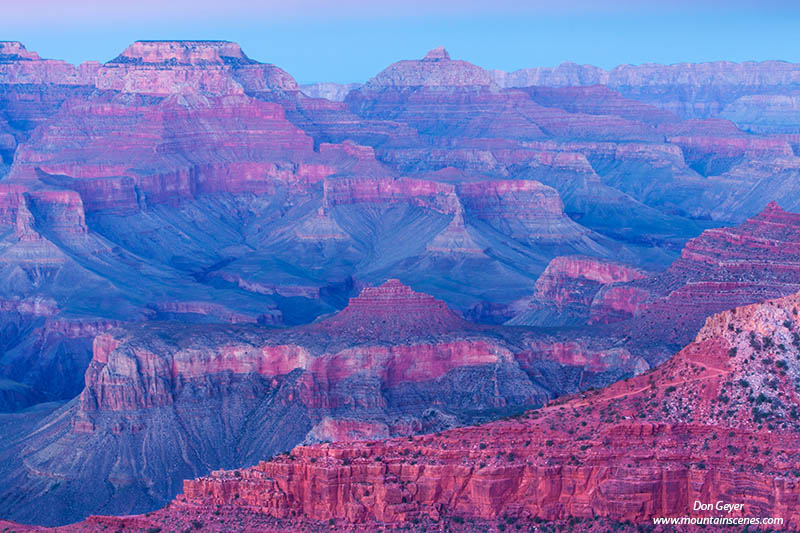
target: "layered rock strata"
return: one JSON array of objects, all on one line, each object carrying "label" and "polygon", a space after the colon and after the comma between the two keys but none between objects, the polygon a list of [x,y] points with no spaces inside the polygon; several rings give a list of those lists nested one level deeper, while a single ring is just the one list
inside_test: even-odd
[{"label": "layered rock strata", "polygon": [[249,469],[215,472],[210,476],[185,482],[183,495],[161,515],[219,507],[283,518],[302,517],[312,522],[334,519],[352,523],[400,525],[424,518],[445,522],[510,517],[524,524],[534,519],[601,517],[649,524],[653,516],[706,516],[692,508],[694,500],[743,503],[730,517],[780,516],[786,528],[800,528],[799,461],[796,380],[800,377],[797,312],[800,296],[794,295],[729,311],[710,317],[694,342],[653,372],[589,393],[555,403],[512,420],[405,439],[301,447]]}]

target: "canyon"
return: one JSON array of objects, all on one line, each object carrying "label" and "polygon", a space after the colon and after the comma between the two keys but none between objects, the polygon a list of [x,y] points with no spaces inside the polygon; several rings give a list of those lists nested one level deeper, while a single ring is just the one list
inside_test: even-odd
[{"label": "canyon", "polygon": [[179,490],[182,482],[213,467],[249,464],[302,443],[426,433],[515,413],[562,395],[650,368],[646,361],[617,346],[619,338],[566,337],[536,331],[469,323],[433,297],[416,292],[394,279],[379,286],[364,288],[340,313],[306,326],[272,329],[250,324],[232,325],[157,323],[117,327],[94,337],[92,355],[80,396],[44,418],[5,451],[12,457],[1,469],[5,477],[20,480],[0,492],[3,507],[24,499],[25,505],[15,504],[15,519],[53,522],[80,520],[83,510],[103,501],[103,512],[127,514],[163,505]]},{"label": "canyon", "polygon": [[509,515],[522,520],[602,517],[643,522],[654,516],[685,515],[693,501],[735,501],[744,505],[736,516],[782,516],[790,529],[798,527],[798,483],[800,451],[797,446],[798,404],[797,312],[800,296],[791,296],[735,309],[710,317],[694,342],[656,370],[603,389],[564,399],[510,420],[409,439],[302,447],[245,471],[223,472],[185,483],[184,494],[171,508],[174,513],[184,507],[240,506],[285,519],[294,516],[315,520],[333,518],[347,522],[402,523],[423,515],[434,520],[450,517],[495,519]]},{"label": "canyon", "polygon": [[[800,286],[800,124],[796,110],[800,66],[781,62],[618,66],[610,70],[573,64],[508,72],[488,70],[435,48],[419,59],[399,60],[362,83],[300,85],[280,67],[251,58],[233,41],[136,41],[111,60],[77,65],[41,57],[17,41],[0,41],[0,456],[0,518],[47,526],[145,528],[202,520],[222,531],[226,520],[254,520],[264,530],[337,527],[367,530],[377,523],[495,527],[497,520],[600,520],[586,529],[676,512],[689,496],[720,497],[746,486],[765,497],[752,507],[781,514],[797,528],[795,479],[776,476],[778,467],[795,468],[797,452],[785,437],[793,435],[794,326],[784,326]],[[734,447],[745,463],[740,473],[712,459],[697,466],[703,444],[707,458]],[[758,461],[743,454],[754,439],[766,439],[774,454]],[[763,366],[762,359],[786,361],[787,367]],[[752,383],[749,393],[736,388],[736,380]]]},{"label": "canyon", "polygon": [[734,309],[710,316],[694,341],[658,368],[607,387],[556,400],[543,408],[487,424],[404,438],[318,444],[298,447],[247,469],[221,470],[184,483],[183,493],[161,511],[137,517],[119,518],[93,517],[74,528],[105,524],[128,530],[137,527],[172,527],[195,520],[214,532],[243,523],[263,524],[264,530],[322,528],[330,524],[344,531],[407,525],[468,531],[475,527],[509,524],[531,527],[543,520],[577,520],[585,530],[603,529],[603,521],[645,523],[658,516],[710,516],[714,511],[696,511],[693,501],[738,503],[730,518],[777,516],[784,519],[784,528],[795,529],[800,523],[800,458],[797,390],[800,382],[800,336],[797,319],[800,295],[794,295]]}]

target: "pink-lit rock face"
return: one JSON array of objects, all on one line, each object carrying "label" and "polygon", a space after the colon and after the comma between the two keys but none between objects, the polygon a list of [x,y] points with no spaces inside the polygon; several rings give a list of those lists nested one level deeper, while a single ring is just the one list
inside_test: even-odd
[{"label": "pink-lit rock face", "polygon": [[557,192],[552,188],[532,180],[502,180],[493,181],[466,183],[459,186],[458,193],[470,215],[484,219],[522,218],[520,219],[555,218],[563,216],[563,204]]},{"label": "pink-lit rock face", "polygon": [[[452,370],[462,367],[513,363],[514,355],[509,349],[486,338],[436,341],[436,335],[469,330],[470,325],[454,313],[443,303],[425,294],[417,293],[395,279],[378,287],[366,288],[338,315],[308,327],[314,334],[361,340],[356,347],[347,347],[319,354],[311,347],[300,344],[277,344],[266,341],[263,346],[248,344],[223,344],[212,349],[188,349],[166,354],[154,349],[148,349],[125,343],[130,338],[105,335],[95,338],[93,359],[86,377],[86,388],[81,395],[81,410],[86,411],[129,411],[171,404],[185,382],[226,373],[262,376],[272,378],[289,374],[295,370],[303,370],[315,384],[314,395],[302,398],[311,405],[330,405],[338,401],[325,396],[339,383],[364,373],[377,377],[385,387],[396,387],[409,382],[424,382],[440,378]],[[381,339],[411,339],[415,337],[425,339],[408,344],[381,345]]]},{"label": "pink-lit rock face", "polygon": [[500,90],[491,80],[489,73],[481,68],[465,61],[453,60],[442,50],[436,50],[421,60],[401,61],[393,64],[363,85],[348,93],[344,100],[349,110],[365,119],[398,121],[408,124],[423,134],[446,137],[529,140],[538,140],[550,137],[656,139],[653,130],[641,122],[609,114],[600,116],[582,112],[569,112],[564,109],[537,104],[526,91],[518,90]]},{"label": "pink-lit rock face", "polygon": [[[412,435],[445,429],[543,403],[562,391],[574,392],[604,376],[640,373],[647,363],[629,351],[582,339],[566,342],[533,330],[478,326],[462,319],[442,302],[392,279],[378,286],[365,288],[338,314],[302,327],[275,329],[245,324],[125,324],[115,328],[96,325],[92,356],[79,400],[64,407],[57,422],[30,446],[30,463],[38,471],[78,479],[128,479],[132,491],[157,491],[163,501],[180,488],[181,481],[206,468],[251,463],[301,443]],[[145,450],[148,458],[155,454],[180,467],[165,477],[159,465],[147,460],[99,462],[97,457],[124,457],[129,447]],[[182,459],[180,442],[200,438],[205,445]],[[53,456],[64,458],[89,458],[90,470],[75,470],[72,459],[51,463]],[[121,505],[129,492],[112,492],[109,496]],[[144,488],[153,474],[162,473],[156,487]],[[221,312],[217,309],[188,307],[185,312]],[[107,444],[110,435],[119,440]]]},{"label": "pink-lit rock face", "polygon": [[639,375],[651,367],[643,357],[632,354],[627,348],[613,348],[602,350],[590,349],[577,342],[556,342],[554,343],[534,344],[530,350],[518,356],[518,360],[526,367],[534,367],[537,362],[553,362],[570,367],[582,368],[586,371],[595,373],[606,372],[623,372],[634,375]]},{"label": "pink-lit rock face", "polygon": [[205,66],[211,64],[222,64],[239,61],[250,62],[238,44],[226,41],[138,41],[125,49],[115,60],[121,63],[176,65],[188,65]]},{"label": "pink-lit rock face", "polygon": [[574,243],[585,237],[589,232],[570,219],[563,211],[563,203],[556,190],[533,180],[499,180],[493,181],[464,183],[458,186],[458,195],[465,208],[467,219],[484,221],[505,234],[527,242],[542,244]]},{"label": "pink-lit rock face", "polygon": [[678,259],[663,273],[645,279],[610,287],[600,292],[592,305],[592,320],[596,322],[610,322],[621,316],[637,316],[636,322],[628,327],[650,336],[665,336],[681,342],[694,331],[698,330],[707,316],[722,310],[792,293],[800,289],[800,256],[797,251],[800,240],[800,215],[787,212],[775,203],[770,203],[762,212],[739,226],[707,230],[698,237],[688,242]]},{"label": "pink-lit rock face", "polygon": [[138,41],[126,49],[116,58],[106,63],[97,71],[95,85],[100,89],[109,89],[123,92],[153,95],[168,95],[190,88],[207,95],[243,94],[248,91],[297,92],[299,88],[293,78],[285,72],[272,65],[261,64],[248,58],[236,43],[224,41]]},{"label": "pink-lit rock face", "polygon": [[[406,439],[317,445],[299,448],[249,469],[215,472],[210,476],[186,482],[178,503],[160,512],[162,517],[222,506],[284,519],[299,516],[311,521],[333,519],[351,523],[400,525],[426,517],[438,520],[514,517],[523,525],[533,518],[554,519],[597,516],[646,524],[655,516],[686,516],[695,500],[737,500],[745,505],[736,516],[783,516],[789,528],[800,526],[797,510],[800,499],[796,478],[800,455],[796,437],[800,425],[782,415],[798,408],[796,398],[772,407],[752,410],[746,396],[758,393],[779,397],[787,394],[800,371],[794,357],[799,295],[737,309],[710,318],[694,343],[652,372],[601,390],[557,402],[513,420]],[[772,345],[753,347],[752,335],[772,337]],[[762,350],[772,357],[759,361],[753,357]],[[764,379],[776,381],[773,389],[759,385]],[[779,358],[782,374],[774,364]]]},{"label": "pink-lit rock face", "polygon": [[373,288],[365,288],[358,297],[351,299],[349,304],[342,312],[316,326],[329,333],[348,332],[367,338],[374,335],[380,338],[385,336],[399,338],[417,335],[433,335],[451,330],[469,327],[469,324],[448,308],[446,304],[426,294],[416,292],[398,280],[390,280],[380,286]]},{"label": "pink-lit rock face", "polygon": [[[772,202],[761,213],[738,226],[708,230],[686,244],[680,256],[665,272],[646,276],[639,270],[610,263],[603,267],[603,262],[592,259],[576,261],[569,258],[556,258],[537,282],[530,308],[516,315],[509,323],[516,324],[550,323],[566,311],[572,321],[606,324],[620,322],[620,327],[628,328],[648,337],[671,339],[675,342],[684,342],[700,327],[707,316],[725,309],[791,293],[800,288],[800,260],[796,252],[796,243],[800,237],[800,216],[785,211]],[[594,273],[588,275],[587,265],[596,265]],[[623,322],[631,318],[636,319],[634,323]]]},{"label": "pink-lit rock face", "polygon": [[[336,157],[347,159],[348,155],[331,148],[324,157],[313,153],[313,140],[287,121],[280,106],[240,96],[209,98],[196,94],[172,96],[158,104],[129,105],[116,100],[67,105],[49,127],[38,130],[31,143],[20,147],[10,174],[10,180],[28,182],[44,175],[51,181],[76,190],[89,210],[135,211],[148,204],[171,203],[192,199],[198,194],[213,192],[271,192],[277,183],[292,183],[304,188],[333,172],[329,161]],[[239,123],[238,129],[229,128],[228,123]],[[173,132],[184,132],[177,138]]]},{"label": "pink-lit rock face", "polygon": [[559,302],[559,298],[556,293],[559,280],[563,278],[584,279],[602,284],[632,281],[646,276],[642,271],[623,264],[598,260],[593,258],[565,256],[556,258],[552,260],[543,274],[538,280],[542,283],[537,283],[536,296],[543,298],[552,298]]},{"label": "pink-lit rock face", "polygon": [[454,213],[456,209],[455,189],[453,185],[418,179],[382,177],[368,178],[332,178],[325,181],[325,198],[329,206],[356,204],[410,203],[448,214]]},{"label": "pink-lit rock face", "polygon": [[[509,322],[513,324],[523,324],[582,323],[589,319],[590,311],[600,315],[608,306],[615,311],[633,312],[633,308],[637,302],[627,292],[619,293],[617,284],[645,278],[646,273],[639,269],[614,262],[579,256],[563,256],[554,258],[536,282],[533,295],[526,303],[526,309]],[[617,300],[609,300],[607,294],[614,294],[618,296]],[[596,303],[597,298],[604,298],[604,306]]]},{"label": "pink-lit rock face", "polygon": [[43,84],[74,85],[92,85],[95,74],[100,65],[96,62],[87,62],[77,67],[63,61],[43,59],[35,52],[27,50],[22,43],[15,41],[0,41],[0,84]]},{"label": "pink-lit rock face", "polygon": [[37,53],[32,51],[28,51],[22,43],[17,41],[0,41],[0,57],[2,57],[4,61],[36,61],[41,59]]},{"label": "pink-lit rock face", "polygon": [[387,425],[383,423],[367,422],[359,420],[347,419],[337,419],[325,417],[313,428],[309,434],[310,441],[325,441],[358,440],[385,438],[389,436],[389,429]]},{"label": "pink-lit rock face", "polygon": [[442,46],[428,52],[423,59],[402,61],[395,63],[364,84],[366,88],[371,89],[389,86],[394,87],[487,87],[492,85],[490,77],[486,71],[468,62],[459,60],[451,60],[449,54]]},{"label": "pink-lit rock face", "polygon": [[589,319],[590,323],[611,323],[616,322],[640,315],[650,302],[652,296],[645,290],[629,286],[618,285],[601,287],[592,299]]},{"label": "pink-lit rock face", "polygon": [[[645,372],[694,336],[710,313],[799,290],[798,217],[775,206],[733,228],[775,198],[787,209],[800,210],[800,129],[796,120],[797,65],[778,63],[619,67],[610,72],[575,64],[530,73],[535,86],[513,87],[525,74],[498,75],[434,49],[421,59],[392,64],[364,85],[325,87],[306,97],[283,69],[249,59],[237,44],[223,41],[139,41],[105,64],[73,65],[41,58],[18,43],[0,42],[0,410],[27,408],[33,402],[77,399],[44,418],[44,406],[10,417],[14,438],[0,439],[1,515],[56,524],[84,518],[88,512],[128,513],[155,509],[177,494],[182,482],[216,469],[248,466],[300,443],[400,437],[490,421],[554,398]],[[246,498],[276,512],[251,528],[301,529],[306,523],[283,523],[284,513],[375,530],[373,518],[394,521],[448,519],[455,509],[494,527],[498,516],[527,508],[524,518],[584,516],[642,519],[681,500],[674,487],[718,482],[679,460],[700,431],[669,401],[667,421],[653,412],[668,398],[638,390],[622,415],[582,411],[568,428],[553,408],[540,429],[554,446],[519,443],[529,424],[507,423],[508,438],[491,433],[449,441],[438,471],[417,472],[428,445],[409,450],[410,458],[381,448],[380,457],[402,471],[372,473],[378,456],[350,461],[370,469],[369,480],[339,469],[337,452],[298,461],[288,480],[278,473]],[[169,525],[139,518],[94,518],[86,527],[187,529],[192,519]],[[208,515],[201,490],[212,491],[235,521],[238,509],[211,483],[174,507]],[[640,469],[624,455],[633,449],[674,458],[664,469],[652,458]],[[715,376],[706,374],[679,393],[686,398],[715,384]],[[389,477],[409,468],[411,486],[397,488]],[[768,482],[752,488],[782,498]],[[369,496],[349,487],[372,482]],[[725,487],[741,473],[723,471]],[[498,444],[483,454],[481,440]]]}]

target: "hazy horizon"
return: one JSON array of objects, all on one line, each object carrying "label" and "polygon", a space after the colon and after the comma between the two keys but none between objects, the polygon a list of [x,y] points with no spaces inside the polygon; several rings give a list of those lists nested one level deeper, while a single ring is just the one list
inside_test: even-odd
[{"label": "hazy horizon", "polygon": [[24,5],[5,6],[0,29],[1,40],[18,40],[45,58],[61,59],[76,64],[89,60],[109,61],[135,40],[217,39],[238,42],[250,58],[282,67],[301,83],[330,82],[364,82],[394,61],[421,57],[427,50],[443,44],[454,58],[466,60],[488,69],[513,70],[534,67],[553,67],[566,61],[609,69],[621,64],[780,60],[800,63],[800,46],[794,36],[800,20],[800,6],[793,2],[776,0],[758,3],[749,0],[688,2],[680,1],[664,5],[632,0],[595,4],[581,0],[565,1],[556,6],[541,1],[525,2],[510,0],[424,3],[420,1],[372,4],[363,0],[344,1],[334,4],[317,0],[301,0],[288,5],[271,1],[256,3],[234,0],[222,4],[208,0],[178,0],[165,5],[154,0],[142,0],[133,6],[110,5],[94,0],[66,3],[50,0],[34,0]]}]

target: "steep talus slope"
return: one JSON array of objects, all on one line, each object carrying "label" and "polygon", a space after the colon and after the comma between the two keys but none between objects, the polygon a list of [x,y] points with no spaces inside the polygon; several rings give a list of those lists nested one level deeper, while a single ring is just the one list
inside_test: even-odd
[{"label": "steep talus slope", "polygon": [[184,495],[162,511],[143,519],[154,524],[180,523],[182,515],[200,517],[212,527],[224,527],[224,522],[237,516],[251,522],[266,514],[299,528],[331,519],[342,527],[352,524],[401,526],[427,519],[467,531],[472,520],[512,519],[509,523],[532,524],[533,519],[606,518],[646,523],[656,516],[720,516],[720,511],[692,511],[693,501],[743,504],[728,517],[781,517],[789,529],[800,527],[800,453],[797,391],[800,386],[800,327],[797,320],[800,295],[790,296],[729,311],[710,317],[695,341],[654,371],[603,389],[560,401],[509,420],[405,439],[303,446],[247,469],[220,472],[184,483]]}]

